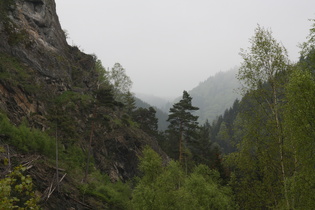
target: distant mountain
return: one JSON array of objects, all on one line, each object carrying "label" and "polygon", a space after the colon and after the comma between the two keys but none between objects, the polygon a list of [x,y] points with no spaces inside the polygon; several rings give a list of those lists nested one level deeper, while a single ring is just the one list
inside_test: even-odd
[{"label": "distant mountain", "polygon": [[[207,120],[211,122],[216,119],[216,117],[224,113],[224,111],[232,106],[235,99],[242,97],[238,94],[237,89],[241,86],[236,78],[238,68],[234,68],[225,72],[220,72],[210,77],[188,92],[193,99],[192,101],[193,105],[199,107],[199,110],[194,113],[199,116],[199,122],[203,124]],[[181,98],[181,96],[173,100],[154,96],[145,94],[136,93],[136,97],[141,101],[137,101],[139,107],[147,108],[150,106],[157,107],[157,117],[159,120],[159,129],[164,131],[167,127],[166,120],[168,116],[167,113],[174,103],[177,103]]]},{"label": "distant mountain", "polygon": [[136,97],[149,104],[151,104],[150,105],[162,110],[163,112],[167,113],[172,104],[171,104],[174,100],[174,98],[164,98],[152,95],[141,93],[135,93]]},{"label": "distant mountain", "polygon": [[193,99],[192,101],[193,105],[201,108],[195,114],[199,116],[199,122],[204,123],[207,119],[211,122],[216,119],[216,117],[224,113],[226,109],[231,107],[236,98],[241,98],[240,94],[238,94],[237,89],[241,86],[236,78],[236,74],[238,70],[236,67],[226,72],[220,72],[210,77],[206,80],[190,91],[189,93]]}]

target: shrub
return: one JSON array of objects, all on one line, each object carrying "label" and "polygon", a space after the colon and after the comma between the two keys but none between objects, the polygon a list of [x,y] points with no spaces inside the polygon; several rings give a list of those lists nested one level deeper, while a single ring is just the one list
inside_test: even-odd
[{"label": "shrub", "polygon": [[55,143],[53,139],[47,134],[36,129],[32,129],[23,124],[17,127],[11,124],[7,117],[3,114],[0,114],[0,133],[8,137],[6,141],[11,145],[24,152],[33,152],[45,155],[50,157],[54,156],[55,147]]},{"label": "shrub", "polygon": [[0,181],[0,209],[39,209],[37,203],[39,199],[35,195],[33,188],[32,178],[28,175],[26,176],[22,174],[26,169],[18,165],[8,176]]}]

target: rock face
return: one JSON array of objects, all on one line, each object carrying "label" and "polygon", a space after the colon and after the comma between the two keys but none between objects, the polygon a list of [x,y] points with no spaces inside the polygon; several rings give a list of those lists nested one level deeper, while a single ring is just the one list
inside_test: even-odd
[{"label": "rock face", "polygon": [[[100,171],[109,175],[112,181],[127,180],[133,177],[137,172],[138,156],[141,152],[141,148],[145,145],[150,145],[167,159],[159,147],[156,141],[139,129],[120,124],[123,113],[117,108],[104,107],[96,109],[102,111],[100,115],[108,121],[105,126],[104,120],[95,121],[94,131],[91,126],[93,120],[94,94],[97,90],[98,74],[95,68],[95,57],[82,53],[78,48],[67,45],[65,34],[60,25],[56,11],[55,0],[9,0],[0,5],[0,44],[0,112],[5,113],[13,124],[18,125],[25,119],[31,127],[44,131],[50,129],[52,125],[51,118],[56,116],[57,110],[62,119],[68,118],[69,129],[62,127],[65,131],[60,131],[60,136],[66,139],[72,131],[75,135],[76,144],[86,153],[89,148],[90,132],[94,137],[91,146],[91,151],[95,165]],[[51,184],[41,178],[40,171],[52,171],[43,169],[42,163],[37,163],[34,168],[33,174],[39,188],[44,191]],[[64,141],[62,146],[66,149],[68,142]],[[54,199],[65,199],[60,194]],[[53,201],[46,206],[53,208]],[[74,102],[71,97],[77,97]]]},{"label": "rock face", "polygon": [[[39,96],[47,96],[48,98],[67,90],[70,90],[75,87],[85,90],[91,89],[97,75],[94,69],[95,62],[93,56],[84,54],[76,47],[69,46],[66,41],[66,37],[60,25],[56,11],[56,6],[54,0],[7,0],[12,3],[7,8],[2,8],[2,12],[7,14],[0,21],[0,60],[2,57],[2,65],[9,70],[4,73],[15,75],[15,78],[8,80],[1,79],[0,84],[1,102],[0,107],[11,115],[15,115],[15,117],[9,117],[16,122],[24,116],[28,116],[31,113],[37,113],[46,114],[47,108],[44,102],[38,99]],[[32,91],[27,90],[24,85],[15,86],[11,84],[15,80],[26,83],[28,87],[32,85]],[[15,69],[17,62],[19,66],[18,70]],[[12,104],[18,105],[14,108]]]},{"label": "rock face", "polygon": [[[0,30],[5,33],[1,33],[0,49],[1,51],[17,57],[30,66],[35,69],[43,75],[64,80],[64,81],[71,82],[73,78],[73,71],[83,68],[86,71],[93,68],[93,58],[94,57],[82,54],[77,48],[68,46],[66,39],[65,34],[60,25],[58,17],[56,13],[56,6],[54,0],[15,0],[16,3],[8,13],[8,20],[0,22]],[[76,60],[78,56],[82,60]],[[80,62],[81,66],[78,66],[78,61]]]}]

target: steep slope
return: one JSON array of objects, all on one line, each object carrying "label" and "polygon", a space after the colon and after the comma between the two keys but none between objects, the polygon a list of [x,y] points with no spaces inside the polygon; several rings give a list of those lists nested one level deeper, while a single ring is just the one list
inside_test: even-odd
[{"label": "steep slope", "polygon": [[[135,126],[123,109],[113,98],[109,86],[100,87],[99,74],[95,61],[96,57],[82,53],[78,48],[68,45],[56,13],[56,6],[54,0],[12,0],[6,1],[0,0],[0,110],[1,115],[0,142],[0,147],[9,148],[7,152],[9,160],[15,158],[13,167],[20,164],[31,163],[28,172],[32,176],[35,183],[37,194],[41,196],[42,206],[47,209],[64,209],[71,208],[82,209],[86,208],[103,209],[108,206],[105,201],[99,202],[100,197],[82,196],[83,191],[79,189],[82,179],[86,183],[96,179],[89,175],[88,171],[98,171],[109,176],[112,181],[120,180],[125,181],[131,179],[137,172],[138,157],[144,145],[149,145],[161,154],[167,159],[166,155],[162,152],[154,139]],[[53,190],[57,187],[53,181],[56,174],[54,163],[54,139],[56,139],[60,155],[60,179],[64,174],[65,178],[61,184],[59,193]],[[6,122],[6,117],[2,116],[8,116],[10,123]],[[50,189],[52,194],[46,192]],[[55,203],[64,204],[59,206]]]}]

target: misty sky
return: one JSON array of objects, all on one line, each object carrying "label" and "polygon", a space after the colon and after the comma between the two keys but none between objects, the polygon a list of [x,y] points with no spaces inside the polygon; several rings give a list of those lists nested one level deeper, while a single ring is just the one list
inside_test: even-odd
[{"label": "misty sky", "polygon": [[209,77],[220,71],[225,71],[239,65],[242,61],[239,55],[240,48],[247,48],[249,44],[249,38],[253,36],[257,24],[272,30],[275,38],[283,43],[287,49],[291,60],[295,62],[298,58],[299,49],[296,45],[305,41],[312,23],[307,19],[315,19],[315,0],[153,0],[56,0],[58,15],[63,29],[67,30],[69,35],[68,44],[77,46],[87,54],[96,54],[106,68],[111,68],[117,61],[123,66],[133,82],[132,92],[149,94],[166,97],[181,96],[183,90],[190,90]]}]

